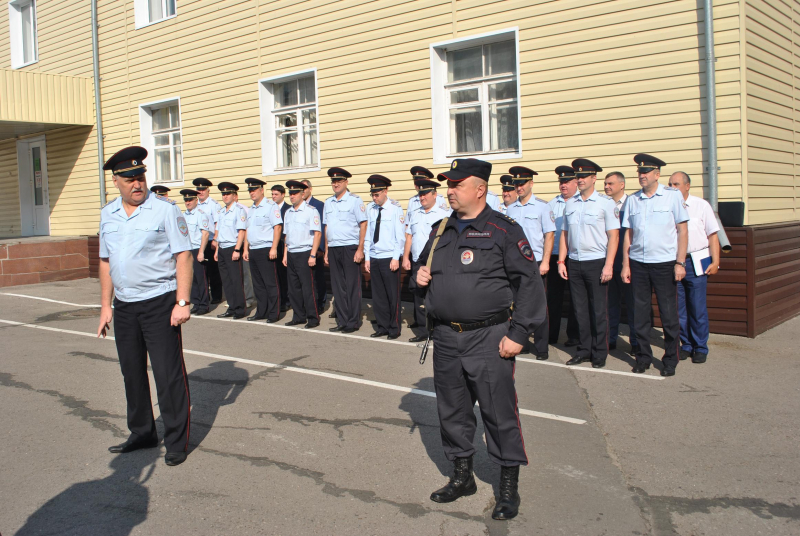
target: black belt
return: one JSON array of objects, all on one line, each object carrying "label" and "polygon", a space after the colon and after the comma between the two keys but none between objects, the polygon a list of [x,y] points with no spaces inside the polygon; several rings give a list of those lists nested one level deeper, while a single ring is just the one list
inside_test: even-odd
[{"label": "black belt", "polygon": [[504,310],[483,321],[470,323],[447,322],[436,319],[432,319],[434,326],[441,325],[447,326],[459,333],[469,331],[475,330],[500,324],[508,321],[511,317],[511,312],[508,310]]}]

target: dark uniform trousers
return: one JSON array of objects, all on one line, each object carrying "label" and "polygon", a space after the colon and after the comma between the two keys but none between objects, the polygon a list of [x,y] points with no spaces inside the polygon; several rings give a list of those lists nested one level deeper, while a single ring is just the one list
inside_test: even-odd
[{"label": "dark uniform trousers", "polygon": [[214,261],[214,255],[215,249],[212,244],[211,239],[210,238],[204,253],[204,256],[207,260],[206,272],[210,289],[210,300],[216,302],[222,301],[223,297],[223,286],[219,268],[218,261]]},{"label": "dark uniform trousers", "polygon": [[[416,293],[413,293],[414,301],[414,312],[413,316],[414,322],[420,326],[426,326],[426,318],[425,309],[422,307],[425,299]],[[411,286],[411,281],[416,279],[417,273],[423,264],[419,262],[411,261],[412,269],[408,281]]]},{"label": "dark uniform trousers", "polygon": [[508,322],[493,326],[459,333],[446,325],[437,325],[433,333],[433,358],[434,380],[443,447],[447,459],[452,461],[457,457],[467,457],[473,455],[476,450],[473,443],[477,423],[473,410],[477,399],[485,431],[489,457],[495,463],[506,466],[528,465],[520,424],[514,378],[515,360],[500,358],[498,351],[499,343],[508,332]]},{"label": "dark uniform trousers", "polygon": [[237,315],[244,315],[246,311],[245,297],[243,283],[243,270],[241,257],[236,262],[232,258],[235,246],[225,248],[219,248],[219,252],[218,256],[220,272],[221,274],[229,311]]},{"label": "dark uniform trousers", "polygon": [[568,267],[569,285],[573,307],[576,313],[579,335],[576,356],[581,358],[590,357],[592,362],[596,364],[605,364],[608,353],[608,284],[600,282],[603,267],[606,261],[602,259],[583,261],[578,261],[571,259]]},{"label": "dark uniform trousers", "polygon": [[630,330],[630,343],[633,348],[638,344],[634,327],[635,326],[634,301],[632,284],[627,284],[622,281],[621,276],[621,271],[615,267],[612,279],[609,283],[608,301],[609,333],[609,344],[616,343],[618,338],[619,330],[619,326],[621,319],[621,304],[624,299],[627,310],[626,311],[628,323]]},{"label": "dark uniform trousers", "polygon": [[[278,278],[280,294],[280,302],[284,307],[290,304],[288,296],[288,278],[287,269],[280,260],[278,263]],[[282,255],[285,248],[285,243],[282,239],[278,245],[277,252],[278,250],[279,259],[282,259],[281,255]]]},{"label": "dark uniform trousers", "polygon": [[193,262],[193,281],[191,289],[191,294],[190,301],[201,312],[208,311],[210,307],[209,292],[209,286],[207,274],[207,259],[202,262],[198,262],[197,257],[199,253],[200,249],[195,249],[191,251]]},{"label": "dark uniform trousers", "polygon": [[[555,343],[559,339],[564,299],[564,291],[568,284],[559,274],[557,269],[558,265],[558,255],[551,256],[550,269],[547,275],[546,287],[549,318],[549,340]],[[578,329],[574,305],[570,310],[567,323],[566,333],[569,340],[578,340]],[[569,258],[565,261],[569,272]]]},{"label": "dark uniform trousers", "polygon": [[276,320],[280,317],[280,295],[277,266],[279,262],[269,258],[270,247],[249,250],[249,261],[255,297],[257,302],[256,316]]},{"label": "dark uniform trousers", "polygon": [[[545,319],[533,333],[533,346],[535,355],[548,355],[549,351],[549,310],[546,315]],[[533,265],[537,275],[539,274],[539,262],[535,262]],[[540,276],[543,284],[546,288],[546,276]]]},{"label": "dark uniform trousers", "polygon": [[172,291],[150,299],[138,302],[125,302],[114,299],[114,334],[126,390],[128,427],[135,442],[157,441],[157,432],[153,413],[147,365],[148,352],[157,390],[159,408],[164,424],[164,442],[167,452],[185,452],[188,447],[190,428],[190,410],[189,387],[183,356],[180,326],[174,327],[170,325],[171,314],[176,302],[176,292]]},{"label": "dark uniform trousers", "polygon": [[[319,323],[319,314],[317,309],[314,285],[313,269],[308,264],[310,251],[303,252],[288,252],[287,263],[288,290],[290,303],[293,310],[293,321],[307,321],[313,323]],[[317,258],[317,262],[321,262],[321,258]]]},{"label": "dark uniform trousers", "polygon": [[321,313],[323,311],[327,292],[327,284],[325,275],[324,252],[321,248],[318,251],[317,264],[313,267],[316,296],[315,296],[317,307],[317,311]]},{"label": "dark uniform trousers", "polygon": [[652,292],[655,291],[664,334],[665,353],[662,359],[665,370],[674,370],[678,364],[679,346],[679,322],[677,308],[677,283],[674,278],[674,261],[659,263],[643,263],[630,259],[631,281],[634,297],[634,320],[639,350],[636,354],[637,365],[647,366],[651,364],[653,356],[649,338],[651,325]]},{"label": "dark uniform trousers", "polygon": [[357,245],[328,247],[328,259],[330,268],[332,288],[334,296],[334,303],[337,316],[336,320],[339,327],[347,329],[359,329],[361,322],[361,280],[362,276],[361,265],[353,261],[355,254],[358,249]]},{"label": "dark uniform trousers", "polygon": [[680,334],[682,341],[682,350],[708,355],[709,320],[707,308],[707,285],[708,277],[704,274],[696,274],[691,257],[686,258],[686,277],[677,285],[679,304]]},{"label": "dark uniform trousers", "polygon": [[400,296],[401,286],[400,269],[394,271],[390,270],[391,257],[384,259],[371,259],[370,264],[371,287],[372,293],[372,303],[378,327],[378,332],[386,332],[390,335],[398,335],[401,331],[399,319],[400,315]]}]

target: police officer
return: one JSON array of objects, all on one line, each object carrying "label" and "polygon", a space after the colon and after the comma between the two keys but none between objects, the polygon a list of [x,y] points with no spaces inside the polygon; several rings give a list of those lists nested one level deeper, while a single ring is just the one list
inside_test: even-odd
[{"label": "police officer", "polygon": [[[550,269],[551,252],[553,248],[555,228],[555,218],[547,202],[534,196],[532,192],[532,177],[539,174],[531,169],[521,166],[514,166],[508,170],[512,176],[518,197],[516,202],[507,207],[507,215],[519,223],[524,231],[538,264],[537,271],[540,277],[545,278]],[[538,331],[533,334],[533,347],[537,360],[546,360],[549,358],[548,341],[549,328],[547,320],[537,326]]]},{"label": "police officer", "polygon": [[488,207],[486,203],[487,184],[491,171],[491,163],[473,159],[455,159],[449,171],[438,175],[448,181],[448,198],[455,213],[445,221],[434,224],[429,240],[419,258],[422,265],[417,274],[415,291],[425,293],[425,307],[432,327],[434,380],[442,440],[446,457],[454,463],[454,474],[449,483],[430,496],[434,502],[449,502],[476,492],[476,484],[472,473],[476,419],[473,412],[474,402],[479,402],[490,460],[501,465],[499,495],[492,515],[493,519],[511,519],[517,515],[520,502],[518,491],[519,466],[527,463],[519,420],[514,378],[515,356],[521,352],[529,334],[545,321],[545,295],[541,278],[536,275],[535,256],[522,228],[511,219]]},{"label": "police officer", "polygon": [[313,188],[309,180],[305,179],[300,182],[306,185],[303,195],[306,203],[317,209],[322,219],[322,235],[319,249],[320,257],[320,262],[316,263],[313,269],[316,295],[317,309],[321,314],[324,310],[327,291],[327,283],[325,275],[325,271],[324,254],[326,241],[325,232],[325,227],[326,223],[325,219],[324,202],[319,200],[313,196]]},{"label": "police officer", "polygon": [[[420,201],[419,192],[421,187],[419,185],[422,181],[426,181],[430,182],[434,177],[434,174],[428,169],[422,166],[413,166],[410,171],[414,182],[415,188],[418,193],[410,198],[407,205],[407,214],[417,210],[420,206]],[[447,200],[441,195],[437,194],[436,199],[436,205],[448,205]]]},{"label": "police officer", "polygon": [[286,212],[284,222],[285,248],[282,262],[287,268],[289,298],[293,312],[293,319],[285,324],[291,326],[305,323],[305,329],[317,327],[320,322],[319,313],[317,309],[314,285],[313,268],[317,261],[317,254],[321,239],[321,217],[317,210],[303,201],[303,192],[306,187],[302,182],[291,180],[285,183],[290,195],[291,206]]},{"label": "police officer", "polygon": [[[288,311],[290,305],[288,297],[287,274],[287,270],[283,263],[278,261],[278,269],[280,296],[281,312]],[[281,212],[281,217],[285,220],[286,211],[292,206],[284,200],[286,191],[283,185],[278,184],[271,186],[271,196],[273,201],[279,208]],[[281,261],[285,246],[284,235],[281,235],[281,239],[278,246],[278,253]]]},{"label": "police officer", "polygon": [[[678,308],[680,323],[680,335],[682,343],[680,361],[691,357],[693,363],[705,363],[708,355],[709,322],[706,299],[707,283],[708,276],[716,274],[719,268],[720,248],[718,234],[720,228],[710,203],[701,198],[690,195],[691,179],[688,174],[680,171],[672,174],[669,181],[670,186],[680,191],[683,198],[683,203],[689,217],[688,228],[688,244],[686,262],[686,276],[678,284]],[[697,269],[692,257],[698,257],[701,269]],[[703,259],[708,264],[703,271]]]},{"label": "police officer", "polygon": [[168,194],[171,189],[163,185],[157,184],[150,187],[150,191],[154,193],[157,197],[161,198],[168,199]]},{"label": "police officer", "polygon": [[205,178],[200,177],[193,180],[192,183],[198,193],[198,208],[211,218],[212,227],[210,229],[211,239],[204,252],[207,273],[210,289],[210,303],[213,304],[221,303],[223,296],[223,289],[221,277],[219,271],[218,262],[214,259],[216,248],[219,246],[213,238],[215,233],[218,220],[218,216],[222,206],[219,202],[210,197],[210,192],[209,188],[213,186],[212,182]]},{"label": "police officer", "polygon": [[[422,265],[419,261],[419,257],[428,239],[433,224],[450,215],[451,211],[448,203],[442,203],[438,200],[443,197],[437,194],[438,183],[428,178],[416,178],[415,185],[418,189],[419,206],[415,209],[407,212],[405,231],[406,235],[403,260],[403,269],[410,273],[409,280],[409,289],[413,288],[413,282],[419,269]],[[425,314],[422,296],[413,292],[414,304],[413,324],[408,327],[414,328],[426,325]],[[411,337],[408,342],[420,342],[426,339],[425,335]]]},{"label": "police officer", "polygon": [[502,197],[503,201],[498,210],[505,215],[507,212],[507,207],[514,203],[518,198],[515,187],[513,184],[513,176],[505,174],[500,177],[500,181],[502,185]]},{"label": "police officer", "polygon": [[332,167],[327,172],[331,180],[331,184],[334,195],[326,199],[324,207],[326,226],[326,236],[325,263],[329,265],[337,325],[329,330],[351,333],[359,329],[361,322],[361,264],[364,259],[364,245],[367,229],[366,207],[359,196],[348,191],[349,179],[352,175],[345,169],[338,167]]},{"label": "police officer", "polygon": [[220,182],[218,187],[222,195],[225,206],[219,213],[217,229],[215,238],[219,245],[215,253],[215,260],[218,261],[228,306],[227,312],[217,315],[221,318],[233,317],[235,319],[243,318],[246,314],[246,301],[244,287],[244,274],[242,262],[242,253],[245,237],[247,214],[245,207],[236,201],[239,186],[230,182]]},{"label": "police officer", "polygon": [[398,338],[401,330],[400,321],[400,262],[402,258],[405,244],[405,220],[402,208],[399,203],[388,199],[388,189],[391,185],[391,180],[381,175],[373,174],[368,178],[372,201],[367,207],[368,227],[364,244],[365,262],[365,269],[371,276],[372,303],[378,329],[370,337],[379,337],[387,335],[390,340]]},{"label": "police officer", "polygon": [[638,345],[633,373],[644,373],[650,366],[653,357],[649,337],[651,326],[651,295],[655,291],[664,333],[665,352],[662,360],[663,366],[661,376],[674,376],[679,356],[679,321],[677,309],[677,285],[686,275],[685,263],[688,237],[687,224],[689,217],[683,205],[683,199],[677,190],[659,184],[660,168],[666,165],[662,160],[648,154],[638,154],[633,158],[638,167],[639,183],[643,188],[628,197],[624,210],[622,227],[627,228],[623,246],[623,267],[621,275],[623,282],[632,284],[634,297],[634,319]]},{"label": "police officer", "polygon": [[[616,350],[621,312],[621,303],[623,299],[627,307],[626,311],[630,334],[631,355],[635,356],[638,344],[636,338],[634,318],[633,292],[631,284],[624,284],[621,279],[622,261],[622,243],[620,242],[614,262],[614,275],[609,283],[608,298],[609,337],[608,338],[609,350]],[[625,175],[618,171],[607,173],[604,183],[604,191],[615,203],[615,212],[621,223],[624,213],[624,206],[628,196],[625,192]],[[621,229],[621,236],[625,231]]]},{"label": "police officer", "polygon": [[180,326],[190,319],[189,299],[192,279],[192,249],[187,222],[174,202],[159,198],[147,191],[144,160],[148,153],[143,147],[133,146],[120,151],[107,160],[102,169],[112,171],[114,183],[121,195],[102,208],[100,223],[100,259],[101,307],[98,335],[104,337],[113,318],[116,344],[125,385],[127,404],[127,422],[131,435],[124,443],[108,448],[113,453],[125,453],[158,446],[158,437],[152,408],[149,379],[147,371],[148,354],[156,384],[160,411],[164,426],[165,462],[172,467],[186,460],[190,423],[189,385],[183,358]]},{"label": "police officer", "polygon": [[280,314],[280,295],[277,268],[279,261],[278,246],[283,224],[279,207],[264,195],[265,182],[255,178],[247,178],[248,191],[253,202],[247,216],[246,237],[244,252],[244,260],[249,263],[257,306],[255,313],[247,321],[266,320],[268,324],[276,322]]},{"label": "police officer", "polygon": [[[605,367],[608,352],[607,331],[607,285],[613,275],[613,264],[618,244],[620,223],[614,212],[614,204],[611,199],[595,191],[597,173],[603,169],[589,159],[577,159],[572,162],[572,167],[575,171],[580,194],[571,197],[566,204],[559,250],[558,270],[561,277],[569,280],[572,305],[576,312],[580,341],[575,355],[566,365],[575,365],[591,360],[593,369]],[[568,254],[570,259],[569,272],[565,263]]]},{"label": "police officer", "polygon": [[[554,216],[556,229],[553,249],[551,257],[551,266],[558,266],[560,238],[563,226],[563,217],[567,201],[577,193],[577,180],[574,170],[571,166],[558,166],[555,170],[559,180],[559,194],[548,203]],[[557,344],[560,335],[561,319],[564,300],[564,291],[567,286],[567,281],[561,277],[557,269],[548,272],[546,289],[549,317],[549,344]],[[567,323],[567,340],[564,345],[569,347],[578,345],[578,327],[574,309],[571,305]],[[565,262],[569,269],[569,257]]]},{"label": "police officer", "polygon": [[189,313],[199,315],[204,315],[208,313],[210,308],[209,289],[206,268],[206,260],[204,255],[213,227],[213,220],[199,208],[197,199],[198,191],[190,189],[184,189],[179,191],[183,198],[185,205],[184,218],[187,224],[192,247],[193,269],[193,281],[191,291],[191,301],[193,306]]}]

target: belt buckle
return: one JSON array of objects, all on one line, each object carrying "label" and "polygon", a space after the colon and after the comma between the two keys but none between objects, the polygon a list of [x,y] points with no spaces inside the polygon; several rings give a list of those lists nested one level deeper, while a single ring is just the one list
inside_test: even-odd
[{"label": "belt buckle", "polygon": [[460,333],[464,332],[463,331],[462,325],[459,323],[451,322],[450,324],[452,329],[457,332]]}]

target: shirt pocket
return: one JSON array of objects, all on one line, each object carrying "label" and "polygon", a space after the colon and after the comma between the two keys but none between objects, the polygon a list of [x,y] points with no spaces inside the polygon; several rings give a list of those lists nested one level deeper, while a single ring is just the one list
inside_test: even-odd
[{"label": "shirt pocket", "polygon": [[267,218],[263,216],[259,216],[255,217],[253,222],[256,227],[266,227],[268,224]]},{"label": "shirt pocket", "polygon": [[653,223],[657,225],[668,225],[672,223],[672,217],[671,208],[667,205],[658,205],[653,208]]},{"label": "shirt pocket", "polygon": [[495,245],[494,241],[490,239],[470,239],[468,238],[463,240],[459,247],[459,260],[463,273],[474,273],[481,272],[484,268],[493,264],[492,259],[492,251]]},{"label": "shirt pocket", "polygon": [[160,237],[164,235],[164,229],[155,223],[146,223],[142,222],[135,225],[134,228],[136,244],[143,250],[150,250],[156,244]]},{"label": "shirt pocket", "polygon": [[120,237],[119,228],[118,224],[112,223],[104,223],[101,229],[101,239],[105,244],[106,248],[110,254],[117,250]]},{"label": "shirt pocket", "polygon": [[429,255],[433,254],[433,260],[431,264],[431,274],[442,274],[448,261],[448,250],[453,238],[449,236],[441,236],[439,239],[434,250]]},{"label": "shirt pocket", "polygon": [[602,220],[601,215],[601,211],[597,208],[586,209],[583,219],[585,225],[596,225]]}]

